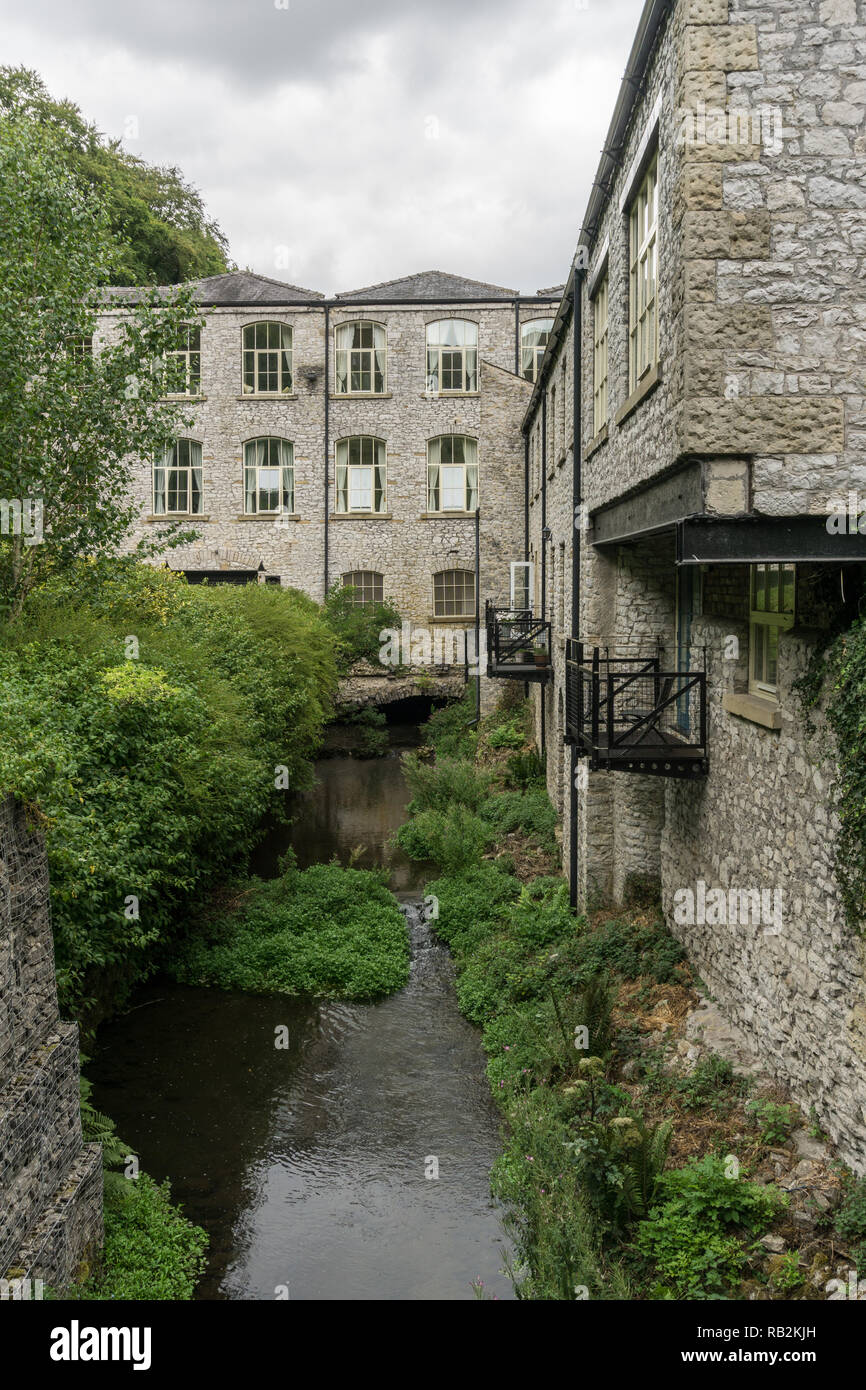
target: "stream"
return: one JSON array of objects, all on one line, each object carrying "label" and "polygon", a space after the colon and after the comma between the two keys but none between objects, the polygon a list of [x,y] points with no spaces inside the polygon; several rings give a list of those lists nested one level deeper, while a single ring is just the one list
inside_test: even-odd
[{"label": "stream", "polygon": [[[387,847],[410,799],[398,755],[419,740],[416,727],[393,725],[389,731],[389,753],[374,761],[334,755],[316,763],[316,787],[302,797],[294,827],[275,829],[258,850],[252,869],[265,877],[275,872],[278,857],[291,843],[301,866],[357,851],[359,865],[383,864],[406,915],[411,947],[410,980],[404,989],[374,1006],[190,988],[157,978],[138,990],[125,1014],[100,1028],[96,1055],[88,1068],[96,1107],[112,1116],[120,1135],[155,1179],[171,1178],[173,1197],[210,1235],[209,1266],[196,1294],[200,1299],[453,1300],[473,1298],[472,1281],[482,1280],[488,1297],[514,1298],[502,1268],[507,1243],[489,1189],[489,1169],[500,1150],[498,1113],[488,1093],[479,1033],[457,1012],[451,956],[432,934],[419,900],[430,871]],[[277,1028],[287,1029],[288,1046],[274,1047]]]}]

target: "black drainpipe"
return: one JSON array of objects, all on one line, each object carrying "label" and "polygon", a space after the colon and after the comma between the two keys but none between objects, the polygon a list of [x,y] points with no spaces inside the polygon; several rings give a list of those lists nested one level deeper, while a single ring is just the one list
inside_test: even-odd
[{"label": "black drainpipe", "polygon": [[481,712],[481,676],[480,653],[480,509],[476,506],[475,517],[475,588],[476,596],[475,629],[476,690],[476,723],[480,720]]},{"label": "black drainpipe", "polygon": [[[546,550],[547,542],[544,535],[547,526],[546,515],[547,449],[546,414],[547,390],[542,395],[541,486],[541,615],[542,622],[546,620]],[[540,694],[540,754],[544,757],[546,738],[546,707],[544,687],[542,686]]]},{"label": "black drainpipe", "polygon": [[514,303],[515,323],[515,365],[514,370],[516,375],[520,375],[520,322],[519,317],[520,303],[520,299],[515,299]]},{"label": "black drainpipe", "polygon": [[[573,306],[573,478],[572,499],[574,520],[572,554],[572,636],[579,639],[581,634],[580,590],[581,540],[582,471],[581,466],[582,444],[581,415],[581,349],[582,277],[575,272]],[[569,881],[571,906],[574,910],[578,904],[578,881],[579,863],[577,813],[578,803],[576,781],[578,761],[576,744],[571,744]]]},{"label": "black drainpipe", "polygon": [[324,599],[327,599],[329,586],[329,396],[330,384],[329,363],[329,307],[326,302],[324,310],[325,356],[324,387]]}]

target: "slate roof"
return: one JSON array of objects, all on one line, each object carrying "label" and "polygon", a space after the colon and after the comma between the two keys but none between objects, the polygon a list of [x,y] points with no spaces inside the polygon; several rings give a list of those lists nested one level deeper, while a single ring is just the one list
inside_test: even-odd
[{"label": "slate roof", "polygon": [[[246,271],[236,271],[187,282],[187,287],[192,289],[196,300],[205,306],[260,305],[273,307],[321,300],[325,297],[320,292],[306,289]],[[167,297],[174,286],[150,287],[107,287],[101,292],[107,301],[134,303],[148,298],[154,288],[160,297]]]},{"label": "slate roof", "polygon": [[492,298],[512,299],[518,295],[518,291],[437,270],[430,270],[337,294],[336,299],[351,299],[371,302],[382,299],[412,299],[438,301],[450,299],[469,300],[476,298]]}]

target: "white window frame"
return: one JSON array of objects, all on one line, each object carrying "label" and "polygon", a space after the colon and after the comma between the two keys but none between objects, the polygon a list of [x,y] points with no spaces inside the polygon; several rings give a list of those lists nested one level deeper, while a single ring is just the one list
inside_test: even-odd
[{"label": "white window frame", "polygon": [[[291,325],[277,320],[261,319],[242,326],[242,395],[250,397],[280,397],[292,394],[294,381],[293,362],[293,330]],[[260,389],[259,384],[262,377],[272,375],[271,367],[267,362],[263,365],[262,358],[276,357],[276,370],[277,390]],[[277,329],[278,342],[276,346],[256,344],[259,329],[266,329],[266,340],[271,337],[270,329]],[[248,346],[247,337],[252,332],[252,346]],[[252,385],[247,379],[252,375]]]},{"label": "white window frame", "polygon": [[[515,561],[510,563],[510,611],[532,612],[534,589],[534,563],[530,561]],[[523,605],[517,603],[518,589],[527,600],[527,604]],[[523,581],[518,581],[518,575],[519,571],[525,571]]]},{"label": "white window frame", "polygon": [[[476,614],[475,571],[473,570],[455,566],[448,569],[436,572],[433,576],[433,616],[437,618],[450,618],[461,619],[474,618]],[[449,594],[441,594],[437,601],[437,580],[443,581],[447,576],[452,577],[451,598],[455,600],[458,590],[454,576],[462,576],[461,594],[465,604],[465,597],[469,590],[466,584],[467,575],[471,580],[471,603],[468,609],[464,606],[459,612],[445,612],[441,609],[448,602]]]},{"label": "white window frame", "polygon": [[[383,395],[387,393],[387,336],[385,324],[369,319],[353,319],[335,326],[334,353],[334,394],[344,396],[358,396]],[[371,329],[371,346],[354,347],[349,343],[341,345],[340,339],[359,329]],[[353,389],[352,384],[354,370],[369,373],[370,387]],[[346,387],[341,389],[341,359],[344,359],[342,376]],[[381,336],[381,342],[377,346],[376,337]]]},{"label": "white window frame", "polygon": [[[426,394],[442,396],[477,395],[479,391],[478,332],[478,322],[461,318],[434,320],[426,324]],[[443,356],[446,354],[453,358],[460,358],[459,374],[461,382],[459,387],[443,387]],[[458,339],[453,343],[442,342],[443,332]],[[454,364],[449,366],[449,373],[453,379]]]},{"label": "white window frame", "polygon": [[[434,515],[472,515],[479,505],[479,482],[478,441],[475,437],[458,433],[450,433],[433,437],[427,441],[427,513]],[[443,469],[449,469],[455,474],[460,473],[460,482],[456,485],[462,500],[460,506],[444,506]],[[456,441],[461,441],[463,458],[454,460]],[[451,457],[442,459],[443,452],[450,453]]]},{"label": "white window frame", "polygon": [[[243,443],[243,507],[245,516],[267,516],[290,515],[294,513],[294,468],[293,445],[291,441],[275,436],[258,436]],[[277,508],[260,508],[259,503],[261,489],[261,473],[276,471],[280,474],[277,491],[281,501]],[[251,457],[249,451],[263,445],[267,446],[267,462],[259,462],[255,456]],[[254,487],[250,488],[250,473],[255,473]],[[271,457],[276,452],[279,461],[274,462]],[[251,494],[255,503],[250,505]]]},{"label": "white window frame", "polygon": [[649,371],[658,364],[658,156],[657,151],[651,158],[629,207],[628,221],[629,237],[629,392],[635,390]]},{"label": "white window frame", "polygon": [[[202,446],[200,441],[183,436],[166,446],[161,461],[154,461],[152,481],[153,516],[185,516],[202,515],[203,509]],[[171,493],[170,474],[185,475],[185,493],[188,506],[169,508],[169,502]],[[175,480],[175,494],[179,483]]]},{"label": "white window frame", "polygon": [[[341,515],[381,515],[387,512],[387,453],[385,440],[371,435],[351,435],[337,441],[335,455],[335,512]],[[370,506],[352,506],[353,496],[357,497],[359,489],[366,491],[367,474],[369,470]],[[356,445],[359,457],[353,461],[352,456]]]},{"label": "white window frame", "polygon": [[[546,317],[529,320],[520,324],[521,376],[533,382],[537,381],[540,367],[555,319]],[[527,343],[526,338],[531,333],[544,333],[544,343]]]},{"label": "white window frame", "polygon": [[[358,569],[346,572],[341,575],[343,587],[351,587],[355,589],[355,593],[353,597],[353,606],[362,607],[370,605],[380,604],[384,602],[384,573],[369,569]],[[364,593],[368,588],[371,592],[372,597],[363,597]],[[355,583],[355,578],[361,576],[361,584]],[[370,576],[373,582],[367,582],[365,576]],[[362,596],[358,597],[359,592]]]},{"label": "white window frame", "polygon": [[[749,693],[773,700],[778,697],[778,666],[775,681],[769,675],[771,643],[776,646],[776,662],[778,662],[778,636],[780,631],[789,629],[794,625],[796,605],[796,565],[781,563],[750,565],[749,584],[750,588]],[[770,608],[765,605],[774,601],[774,607]]]},{"label": "white window frame", "polygon": [[164,354],[164,361],[167,367],[170,362],[183,364],[182,376],[185,383],[184,389],[179,391],[166,391],[165,399],[180,399],[199,396],[201,392],[201,326],[197,324],[184,324],[182,331],[186,334],[185,347],[167,350]]},{"label": "white window frame", "polygon": [[593,433],[596,437],[608,421],[608,344],[609,322],[609,278],[606,270],[600,279],[592,301],[593,309]]}]

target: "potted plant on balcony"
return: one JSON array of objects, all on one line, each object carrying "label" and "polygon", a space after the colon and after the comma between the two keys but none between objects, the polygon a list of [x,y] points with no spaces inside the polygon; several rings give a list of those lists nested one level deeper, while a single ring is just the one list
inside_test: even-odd
[{"label": "potted plant on balcony", "polygon": [[549,658],[547,648],[543,646],[535,646],[533,649],[533,656],[536,667],[542,668],[548,665]]}]

